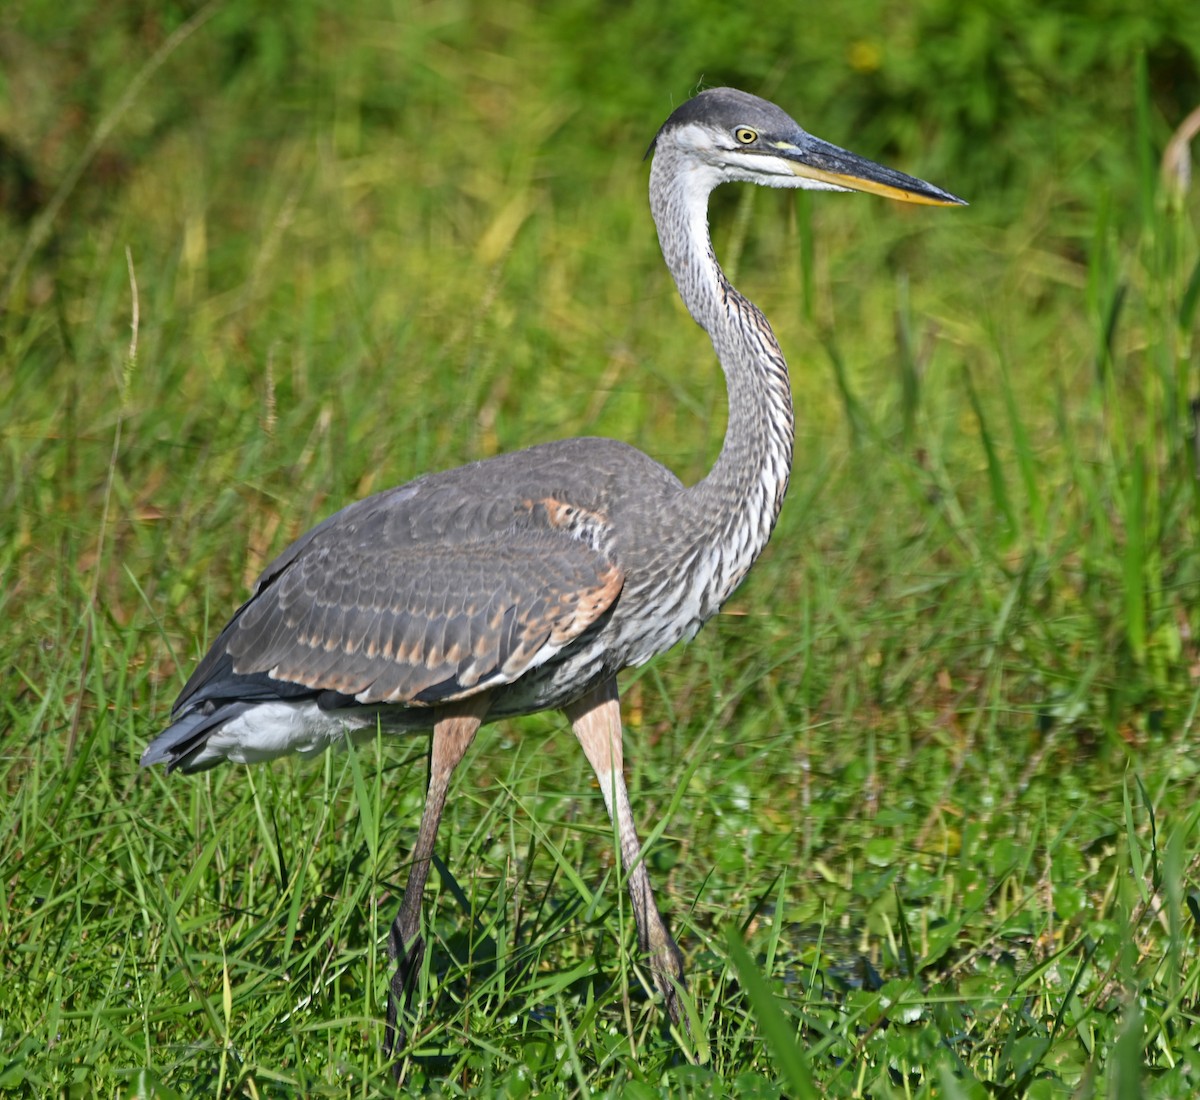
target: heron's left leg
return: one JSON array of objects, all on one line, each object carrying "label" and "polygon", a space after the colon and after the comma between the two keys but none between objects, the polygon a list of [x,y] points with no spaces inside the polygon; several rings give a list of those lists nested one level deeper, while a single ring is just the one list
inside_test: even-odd
[{"label": "heron's left leg", "polygon": [[485,694],[439,709],[434,725],[430,759],[430,773],[425,805],[402,902],[389,934],[389,956],[397,965],[389,987],[384,1051],[396,1058],[406,1043],[405,1029],[399,1019],[403,1003],[411,993],[424,951],[424,942],[419,932],[423,892],[452,773],[470,746],[488,708],[490,700]]},{"label": "heron's left leg", "polygon": [[678,1024],[683,1020],[675,982],[685,985],[682,954],[669,933],[657,907],[637,834],[623,772],[622,733],[619,698],[614,677],[564,709],[598,779],[608,812],[617,829],[641,951],[648,956],[656,985],[663,995],[672,1021]]}]

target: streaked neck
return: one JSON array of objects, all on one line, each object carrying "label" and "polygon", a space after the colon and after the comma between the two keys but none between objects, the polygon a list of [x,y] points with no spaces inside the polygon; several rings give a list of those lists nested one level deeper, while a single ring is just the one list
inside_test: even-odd
[{"label": "streaked neck", "polygon": [[709,475],[686,493],[686,513],[703,535],[713,540],[724,564],[719,587],[732,589],[765,545],[781,508],[790,475],[794,437],[794,414],[786,361],[763,313],[730,284],[715,258],[708,227],[708,198],[716,181],[714,172],[685,165],[678,153],[666,148],[657,152],[650,173],[650,200],[663,255],[690,314],[710,336],[726,378],[729,406],[728,423],[721,453]]}]

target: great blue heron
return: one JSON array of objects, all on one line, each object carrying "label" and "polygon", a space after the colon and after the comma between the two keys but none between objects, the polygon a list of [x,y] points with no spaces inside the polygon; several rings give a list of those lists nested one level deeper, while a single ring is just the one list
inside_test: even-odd
[{"label": "great blue heron", "polygon": [[389,936],[389,955],[397,963],[388,998],[386,1050],[398,1057],[406,1041],[398,1015],[425,946],[419,932],[421,899],[451,776],[482,723],[552,708],[564,711],[592,767],[619,838],[639,941],[672,1020],[679,1023],[684,961],[655,903],[624,780],[617,675],[694,636],[736,588],[767,542],[788,486],[795,430],[786,362],[765,316],[729,283],[713,253],[707,222],[708,195],[719,184],[738,180],[772,187],[867,191],[914,203],[953,205],[963,201],[940,189],[813,138],[776,105],[741,91],[718,87],[702,92],[673,112],[651,145],[650,202],[664,258],[691,316],[709,334],[727,380],[729,411],[724,447],[709,475],[690,488],[657,462],[624,443],[591,437],[552,442],[418,479],[348,506],[301,537],[272,562],[196,669],[174,705],[171,726],[150,744],[140,761],[194,773],[227,760],[250,764],[289,752],[318,753],[353,732],[433,730],[428,791],[403,900]]}]

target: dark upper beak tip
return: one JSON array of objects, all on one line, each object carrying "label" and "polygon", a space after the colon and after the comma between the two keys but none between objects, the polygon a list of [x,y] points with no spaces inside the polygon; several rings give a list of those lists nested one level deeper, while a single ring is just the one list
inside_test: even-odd
[{"label": "dark upper beak tip", "polygon": [[968,201],[947,192],[942,192],[940,196],[941,201],[940,205],[953,206],[958,206],[967,207],[971,205]]}]

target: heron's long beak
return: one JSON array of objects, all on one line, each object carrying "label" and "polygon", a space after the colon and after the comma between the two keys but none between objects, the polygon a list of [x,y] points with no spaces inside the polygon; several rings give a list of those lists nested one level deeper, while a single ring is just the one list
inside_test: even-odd
[{"label": "heron's long beak", "polygon": [[782,141],[775,143],[775,148],[783,155],[794,175],[814,180],[835,188],[871,193],[905,202],[930,205],[966,205],[965,201],[924,181],[883,166],[804,133],[803,140],[795,143]]}]

